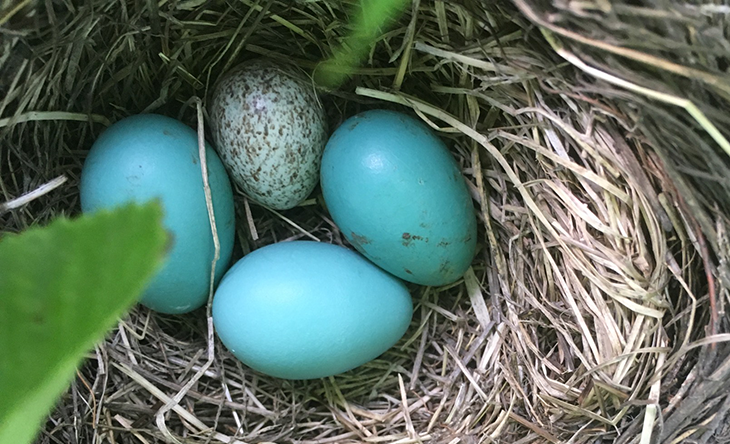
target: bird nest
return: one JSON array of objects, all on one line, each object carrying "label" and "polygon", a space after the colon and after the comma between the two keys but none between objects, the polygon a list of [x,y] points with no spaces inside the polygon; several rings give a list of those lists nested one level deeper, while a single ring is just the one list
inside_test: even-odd
[{"label": "bird nest", "polygon": [[[235,359],[210,330],[205,309],[183,315],[162,315],[138,306],[91,353],[43,426],[38,443],[457,443],[630,443],[727,442],[730,368],[728,320],[724,307],[730,286],[728,227],[730,215],[730,92],[728,7],[695,1],[540,2],[536,0],[415,0],[398,20],[380,32],[364,62],[339,87],[319,90],[332,128],[360,110],[392,107],[427,121],[447,142],[468,181],[480,225],[478,254],[464,278],[446,287],[411,286],[415,309],[412,324],[400,342],[376,360],[341,375],[313,381],[286,381],[257,374]],[[21,1],[0,1],[0,159],[0,228],[8,233],[80,213],[78,184],[81,167],[91,144],[107,125],[131,114],[155,111],[197,126],[196,106],[219,76],[240,61],[259,56],[292,62],[311,74],[341,45],[358,3],[339,0],[259,1],[160,0]],[[310,238],[349,246],[325,211],[318,188],[301,206],[280,213],[258,206],[236,190],[238,257],[273,242]]]}]

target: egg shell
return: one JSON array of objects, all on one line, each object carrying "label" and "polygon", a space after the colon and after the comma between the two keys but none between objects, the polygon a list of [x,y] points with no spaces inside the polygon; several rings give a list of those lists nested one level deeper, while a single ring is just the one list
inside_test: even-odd
[{"label": "egg shell", "polygon": [[463,275],[470,265],[475,253],[477,236],[476,216],[466,182],[454,158],[442,140],[425,124],[403,113],[380,109],[363,112],[348,119],[331,136],[324,152],[321,169],[321,185],[325,202],[333,220],[350,243],[370,260],[392,274],[412,283],[437,286],[453,283]]},{"label": "egg shell", "polygon": [[[176,314],[188,312],[200,307],[207,301],[211,265],[215,251],[205,199],[196,131],[179,121],[165,116],[153,114],[140,114],[123,119],[106,129],[94,143],[83,166],[80,187],[81,211],[88,213],[101,209],[109,209],[131,202],[143,203],[156,198],[162,204],[164,215],[163,224],[172,236],[172,245],[159,272],[155,275],[143,294],[140,303],[161,313]],[[208,145],[206,151],[209,180],[221,252],[216,268],[216,282],[220,280],[230,261],[234,242],[235,221],[232,188],[224,167],[214,150]]]},{"label": "egg shell", "polygon": [[226,273],[214,297],[212,313],[216,331],[224,345],[241,361],[257,371],[279,378],[300,380],[326,377],[350,370],[376,358],[391,347],[403,336],[411,320],[413,307],[410,295],[403,282],[383,271],[355,252],[340,246],[312,241],[290,241],[269,245],[254,251],[241,259]]},{"label": "egg shell", "polygon": [[281,210],[290,209],[305,200],[318,183],[321,157],[327,138],[326,116],[311,82],[294,69],[263,59],[256,59],[239,65],[222,77],[215,86],[210,102],[210,118],[215,145],[233,180],[255,201],[271,208]]}]

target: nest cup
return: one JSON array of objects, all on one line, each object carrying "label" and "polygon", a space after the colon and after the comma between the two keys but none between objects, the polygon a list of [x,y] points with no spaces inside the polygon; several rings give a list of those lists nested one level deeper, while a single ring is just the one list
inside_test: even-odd
[{"label": "nest cup", "polygon": [[[401,341],[378,359],[342,375],[316,381],[285,381],[258,374],[241,364],[217,341],[209,362],[205,311],[170,317],[137,306],[91,354],[37,437],[40,443],[244,442],[249,443],[633,443],[724,442],[728,437],[728,320],[724,307],[730,285],[728,259],[730,84],[727,10],[712,4],[640,1],[601,3],[463,0],[458,2],[415,0],[400,17],[377,34],[362,63],[337,87],[319,89],[332,128],[360,110],[394,108],[428,122],[447,143],[469,184],[480,225],[478,255],[462,280],[445,287],[411,286],[415,309],[412,325]],[[84,2],[0,2],[0,202],[0,229],[12,233],[80,212],[77,184],[84,159],[95,138],[111,123],[132,114],[155,111],[197,127],[196,98],[204,99],[220,75],[241,61],[261,56],[294,64],[310,75],[343,44],[359,4],[332,0],[268,1],[130,1],[92,0]],[[328,216],[319,189],[295,209],[278,212],[259,207],[237,189],[238,246],[233,258],[278,241],[313,238],[350,247]],[[54,186],[19,203],[16,199],[59,177]],[[180,400],[172,409],[164,406],[182,390]]]}]

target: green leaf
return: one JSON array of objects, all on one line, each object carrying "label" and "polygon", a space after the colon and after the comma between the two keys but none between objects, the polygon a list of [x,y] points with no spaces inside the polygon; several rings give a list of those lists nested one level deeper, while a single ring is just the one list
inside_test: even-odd
[{"label": "green leaf", "polygon": [[86,215],[74,220],[58,219],[46,227],[30,229],[18,235],[8,235],[0,240],[0,443],[29,443],[35,438],[41,423],[70,383],[85,354],[111,329],[122,315],[133,306],[164,258],[167,235],[162,226],[162,210],[157,202],[142,206],[130,205],[115,210]]},{"label": "green leaf", "polygon": [[406,7],[410,4],[412,0],[361,0],[360,9],[352,22],[353,31],[345,38],[345,44],[338,48],[330,58],[325,61],[315,72],[315,80],[318,84],[330,88],[336,88],[349,76],[354,72],[355,68],[368,53],[379,35],[383,33],[383,28],[389,25],[402,14]]}]

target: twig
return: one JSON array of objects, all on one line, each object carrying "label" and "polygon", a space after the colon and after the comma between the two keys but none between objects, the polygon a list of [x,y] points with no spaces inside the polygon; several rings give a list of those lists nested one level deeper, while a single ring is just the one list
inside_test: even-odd
[{"label": "twig", "polygon": [[[712,271],[712,266],[705,236],[699,224],[689,209],[687,204],[681,193],[676,193],[679,204],[683,209],[684,214],[687,219],[696,239],[699,252],[703,262],[703,266],[708,285],[708,294],[710,302],[710,336],[717,335],[718,319],[715,285],[715,281]],[[710,347],[714,352],[716,345],[714,342]]]},{"label": "twig", "polygon": [[543,31],[548,30],[578,42],[588,45],[661,69],[692,79],[698,79],[706,83],[714,86],[726,92],[730,92],[730,83],[719,77],[707,72],[676,64],[648,54],[628,48],[618,47],[605,42],[587,38],[577,33],[556,26],[544,20],[536,14],[528,6],[523,0],[513,0],[519,9],[532,21],[541,26]]},{"label": "twig", "polygon": [[[113,417],[120,425],[130,432],[139,440],[141,444],[149,444],[149,442],[137,431],[132,427],[132,422],[118,414]],[[110,436],[114,436],[111,433]]]},{"label": "twig", "polygon": [[[651,386],[648,399],[649,405],[646,406],[642,432],[641,437],[640,444],[650,444],[652,441],[652,435],[654,428],[654,422],[659,411],[659,402],[661,391],[661,377],[657,377],[655,383]],[[666,357],[666,353],[659,353],[655,367],[655,372],[658,374],[661,370],[664,364]],[[661,347],[666,347],[667,343],[666,338],[662,338],[659,345]]]},{"label": "twig", "polygon": [[587,73],[610,83],[659,101],[685,109],[706,132],[711,136],[720,147],[730,156],[730,143],[717,128],[695,104],[689,100],[640,86],[589,66],[573,54],[565,49],[552,35],[549,31],[543,29],[543,34],[546,39],[551,45],[554,51],[569,62]]},{"label": "twig", "polygon": [[215,274],[216,265],[220,257],[220,244],[217,231],[207,168],[202,101],[196,97],[198,126],[198,144],[206,203],[215,249],[214,257],[211,264],[209,291],[206,313],[207,317],[207,360],[175,396],[168,401],[156,414],[156,424],[167,437],[177,441],[168,431],[165,422],[164,415],[180,403],[183,397],[204,374],[214,361],[215,355],[214,326],[212,316],[212,304],[214,292]]},{"label": "twig", "polygon": [[67,181],[67,176],[62,175],[42,185],[36,189],[17,198],[4,203],[0,203],[0,214],[13,210],[25,205],[34,200],[56,189]]},{"label": "twig", "polygon": [[7,22],[17,13],[20,11],[34,0],[22,0],[16,4],[13,8],[7,11],[5,15],[0,17],[0,26],[4,25]]},{"label": "twig", "polygon": [[402,374],[398,374],[398,380],[400,391],[401,397],[402,409],[406,424],[406,428],[410,437],[415,440],[418,440],[418,434],[415,430],[411,418],[408,405],[407,394],[405,388],[403,379],[401,375]]},{"label": "twig", "polygon": [[74,113],[59,111],[32,111],[26,113],[10,117],[0,119],[0,128],[12,125],[33,121],[67,121],[92,122],[99,123],[108,127],[112,123],[104,116],[92,114]]},{"label": "twig", "polygon": [[[220,433],[214,432],[194,415],[185,409],[176,402],[174,402],[174,398],[168,396],[153,384],[148,381],[138,373],[126,365],[113,362],[112,365],[124,373],[141,386],[156,398],[168,405],[172,405],[171,410],[178,414],[183,419],[198,429],[199,432],[212,432],[214,438],[221,442],[229,444],[246,444]],[[178,441],[173,436],[172,438],[174,441]]]},{"label": "twig", "polygon": [[558,444],[560,442],[558,440],[545,430],[541,428],[522,417],[511,411],[510,410],[508,416],[515,421],[530,429],[550,442],[554,444]]}]

